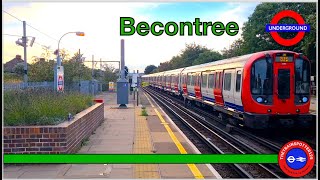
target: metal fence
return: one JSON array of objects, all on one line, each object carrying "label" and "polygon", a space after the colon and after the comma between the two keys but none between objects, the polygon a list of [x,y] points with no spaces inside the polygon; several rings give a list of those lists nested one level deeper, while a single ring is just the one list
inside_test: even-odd
[{"label": "metal fence", "polygon": [[[65,83],[64,91],[77,91],[84,94],[97,94],[102,91],[102,83],[96,80],[91,81],[89,80],[83,80],[81,81],[69,83]],[[35,89],[39,88],[50,89],[54,89],[54,82],[48,82],[44,81],[46,82],[41,82],[15,83],[4,83],[3,86],[4,91],[12,90],[25,89]]]}]

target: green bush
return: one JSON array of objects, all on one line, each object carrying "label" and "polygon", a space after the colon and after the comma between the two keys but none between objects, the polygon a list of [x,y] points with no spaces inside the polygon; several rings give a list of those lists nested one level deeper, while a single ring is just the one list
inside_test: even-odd
[{"label": "green bush", "polygon": [[55,125],[67,120],[69,112],[73,115],[78,113],[92,105],[92,96],[88,95],[81,94],[77,92],[69,92],[59,93],[52,90],[38,89],[37,90],[31,89],[26,90],[4,91],[4,125],[7,126],[32,125]]},{"label": "green bush", "polygon": [[145,108],[142,108],[141,115],[142,116],[148,116],[148,114]]}]

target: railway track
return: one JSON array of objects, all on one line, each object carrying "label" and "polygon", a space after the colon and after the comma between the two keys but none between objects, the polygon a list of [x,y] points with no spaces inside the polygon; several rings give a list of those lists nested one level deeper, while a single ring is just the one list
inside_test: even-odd
[{"label": "railway track", "polygon": [[[152,98],[158,102],[164,107],[172,114],[178,119],[195,135],[214,153],[221,154],[260,154],[259,152],[251,148],[247,145],[229,134],[218,127],[216,127],[209,123],[206,123],[206,118],[200,116],[196,113],[188,109],[182,105],[173,101],[168,97],[160,93],[149,88],[143,88]],[[236,173],[238,177],[247,178],[279,178],[286,177],[280,170],[273,166],[262,164],[227,164],[231,170],[231,172]]]},{"label": "railway track", "polygon": [[[316,154],[316,145],[315,143],[302,138],[300,137],[304,133],[299,132],[300,136],[290,134],[290,131],[280,132],[284,129],[275,130],[276,134],[271,136],[269,131],[267,132],[261,133],[262,130],[257,131],[252,131],[252,129],[240,128],[235,126],[229,125],[222,119],[218,115],[213,113],[212,108],[209,112],[199,108],[197,106],[193,106],[188,108],[197,113],[202,115],[202,118],[208,119],[207,122],[213,124],[210,126],[217,126],[224,130],[226,126],[228,127],[227,131],[233,135],[238,137],[246,141],[250,141],[252,143],[256,144],[255,148],[262,153],[278,153],[282,146],[289,141],[298,139],[306,142],[312,147],[315,154]],[[185,103],[181,99],[175,98],[176,102],[177,100],[181,104]],[[165,95],[169,98],[173,98],[173,96]],[[287,137],[291,135],[291,138]]]}]

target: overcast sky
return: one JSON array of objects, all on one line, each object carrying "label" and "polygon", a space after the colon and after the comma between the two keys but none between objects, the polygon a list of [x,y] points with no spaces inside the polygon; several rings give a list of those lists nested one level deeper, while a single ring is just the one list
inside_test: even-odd
[{"label": "overcast sky", "polygon": [[[190,43],[194,42],[212,49],[219,51],[228,46],[241,35],[241,30],[237,36],[229,36],[225,34],[222,36],[214,36],[210,32],[208,36],[168,36],[164,34],[158,37],[154,36],[150,33],[146,36],[140,36],[136,34],[132,36],[120,36],[120,17],[131,17],[135,19],[136,23],[143,21],[150,23],[157,21],[165,23],[169,21],[180,22],[188,21],[193,22],[195,18],[200,18],[201,22],[208,21],[220,21],[226,24],[227,22],[234,21],[238,23],[241,29],[243,24],[253,12],[258,3],[248,3],[244,2],[238,3],[210,2],[202,3],[198,2],[180,3],[117,3],[81,2],[73,3],[69,2],[35,3],[13,3],[3,2],[3,10],[26,22],[37,30],[27,26],[27,36],[32,36],[36,37],[35,43],[33,47],[28,47],[28,61],[31,61],[31,57],[41,55],[41,45],[50,46],[52,51],[57,49],[58,43],[57,41],[64,33],[72,31],[84,31],[86,36],[80,37],[70,33],[61,40],[60,48],[66,48],[70,54],[74,54],[79,48],[86,58],[86,60],[91,60],[93,54],[96,60],[120,60],[120,38],[125,40],[125,62],[130,71],[138,69],[142,72],[146,66],[151,64],[158,65],[162,62],[170,60],[172,56],[176,55],[185,47],[185,43]],[[15,42],[19,37],[5,35],[23,35],[22,22],[21,22],[2,11],[3,21],[3,62],[11,60],[17,54],[23,55],[23,47],[15,45]],[[42,33],[38,32],[39,29]]]}]

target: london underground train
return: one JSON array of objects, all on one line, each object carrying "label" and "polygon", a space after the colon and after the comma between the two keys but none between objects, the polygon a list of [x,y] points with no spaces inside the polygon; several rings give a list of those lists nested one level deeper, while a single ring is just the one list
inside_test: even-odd
[{"label": "london underground train", "polygon": [[247,127],[258,129],[267,128],[276,125],[283,125],[287,127],[298,126],[310,126],[312,119],[311,113],[309,115],[310,101],[310,61],[303,55],[292,51],[276,50],[270,50],[217,61],[199,65],[193,66],[142,76],[142,80],[149,83],[150,86],[163,90],[182,97],[186,103],[197,104],[204,106],[209,106],[232,124],[241,124]]}]

